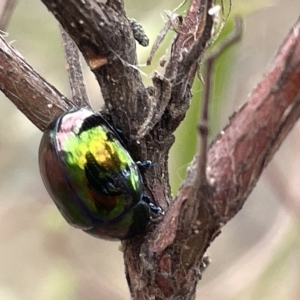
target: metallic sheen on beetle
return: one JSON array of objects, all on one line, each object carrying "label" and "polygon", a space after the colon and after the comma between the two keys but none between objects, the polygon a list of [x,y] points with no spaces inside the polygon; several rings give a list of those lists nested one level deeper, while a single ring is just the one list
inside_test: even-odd
[{"label": "metallic sheen on beetle", "polygon": [[139,168],[123,145],[113,128],[105,121],[101,115],[84,108],[72,110],[59,116],[44,133],[41,142],[39,152],[39,161],[41,177],[48,192],[63,216],[70,225],[81,229],[85,232],[99,238],[114,239],[124,239],[129,238],[144,230],[149,221],[151,206],[145,201],[144,192],[144,185]]}]

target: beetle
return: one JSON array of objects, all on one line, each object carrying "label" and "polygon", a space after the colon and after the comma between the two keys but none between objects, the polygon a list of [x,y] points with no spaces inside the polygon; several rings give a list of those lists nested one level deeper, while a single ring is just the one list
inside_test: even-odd
[{"label": "beetle", "polygon": [[149,222],[151,210],[157,214],[162,214],[162,210],[151,203],[144,191],[144,185],[139,166],[132,158],[114,129],[101,115],[86,108],[77,108],[64,113],[51,123],[44,133],[39,147],[39,162],[41,177],[48,192],[61,213],[69,224],[95,237],[107,239],[127,239],[143,231]]}]

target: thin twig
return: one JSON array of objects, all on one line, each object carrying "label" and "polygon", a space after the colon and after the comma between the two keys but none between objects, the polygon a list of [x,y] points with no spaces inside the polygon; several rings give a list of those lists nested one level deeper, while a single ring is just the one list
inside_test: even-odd
[{"label": "thin twig", "polygon": [[4,5],[0,17],[0,30],[2,31],[6,31],[6,29],[11,18],[13,12],[17,3],[17,0],[7,0]]},{"label": "thin twig", "polygon": [[210,60],[215,61],[216,57],[217,57],[229,47],[240,40],[242,35],[243,26],[243,22],[241,17],[237,16],[235,20],[235,22],[234,31],[229,34],[220,44],[220,45],[212,50],[206,58],[205,56],[205,63],[209,63]]},{"label": "thin twig", "polygon": [[175,12],[182,8],[187,2],[187,0],[185,0],[179,4],[173,11],[174,12]]},{"label": "thin twig", "polygon": [[152,47],[148,58],[146,64],[150,66],[155,53],[165,37],[167,33],[171,27],[171,21],[169,17],[167,21],[164,25],[157,37]]},{"label": "thin twig", "polygon": [[[205,184],[207,179],[206,174],[207,156],[208,134],[209,130],[208,125],[209,103],[211,96],[212,75],[213,71],[213,67],[216,60],[218,56],[224,52],[227,48],[240,40],[242,35],[242,19],[238,16],[235,21],[235,25],[234,30],[229,36],[222,41],[218,47],[213,50],[205,60],[204,82],[203,103],[202,114],[199,121],[198,128],[200,137],[199,139],[199,143],[198,172],[199,184],[201,185]],[[202,77],[198,79],[202,81]]]},{"label": "thin twig", "polygon": [[76,106],[81,107],[86,106],[90,106],[90,104],[87,93],[85,84],[81,65],[80,60],[78,48],[74,42],[62,27],[63,26],[59,25],[62,38],[63,42],[63,48],[64,52],[67,62],[67,68],[72,95],[73,102]]},{"label": "thin twig", "polygon": [[186,4],[187,0],[184,0],[181,4],[172,11],[165,11],[166,15],[167,15],[168,19],[161,30],[156,39],[153,45],[146,63],[147,65],[151,65],[152,60],[158,48],[161,44],[167,33],[173,25],[173,27],[175,32],[179,34],[186,34],[183,32],[181,32],[177,23],[178,21],[182,22],[182,20],[180,21],[179,16],[180,18],[182,17],[175,14],[173,14],[181,8]]}]

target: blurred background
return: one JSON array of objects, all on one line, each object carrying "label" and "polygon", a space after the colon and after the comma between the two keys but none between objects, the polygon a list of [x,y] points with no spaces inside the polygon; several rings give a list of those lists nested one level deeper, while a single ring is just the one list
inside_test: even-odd
[{"label": "blurred background", "polygon": [[[38,160],[38,148],[42,133],[29,121],[16,108],[4,95],[0,94],[0,259],[0,300],[63,300],[130,299],[125,277],[120,242],[111,242],[99,240],[69,226],[62,218],[46,192],[39,175]],[[224,300],[290,299],[300,300],[300,221],[300,155],[300,127],[298,123],[265,172],[243,208],[235,218],[226,225],[209,250],[212,261],[198,286],[197,299]],[[236,0],[228,22],[221,36],[225,36],[232,27],[232,18],[237,14],[243,15],[245,23],[243,40],[219,59],[215,69],[215,82],[210,117],[211,139],[215,136],[228,121],[228,117],[247,100],[247,96],[261,77],[283,39],[298,17],[300,10],[300,0],[266,0],[256,1]],[[70,92],[57,22],[39,0],[21,0],[17,5],[7,30],[8,34],[6,38],[42,76],[68,97]],[[176,133],[176,142],[171,151],[170,166],[173,194],[177,191],[188,164],[195,152],[196,142],[196,124],[200,108],[201,84],[196,82],[193,89],[194,98],[186,119]],[[164,10],[172,10],[180,4],[181,0],[171,1],[164,0],[142,1],[126,0],[127,15],[143,24],[152,44],[163,24],[165,17]],[[151,74],[157,67],[159,58],[164,54],[174,35],[171,31],[158,51],[150,67],[140,67],[149,76],[144,76],[145,85],[151,84]],[[100,105],[100,91],[92,73],[84,66],[89,95],[96,108]],[[150,49],[138,46],[140,65],[145,64]],[[179,11],[184,12],[185,6]]]}]

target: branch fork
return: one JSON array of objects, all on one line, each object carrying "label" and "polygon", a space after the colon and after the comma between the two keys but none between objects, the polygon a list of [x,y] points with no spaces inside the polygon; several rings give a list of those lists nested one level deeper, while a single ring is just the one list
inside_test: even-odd
[{"label": "branch fork", "polygon": [[[199,146],[199,151],[188,169],[187,176],[172,202],[168,176],[168,152],[174,140],[173,132],[184,118],[191,99],[191,88],[199,63],[210,41],[214,21],[208,10],[214,5],[212,1],[191,0],[179,33],[173,41],[170,59],[166,64],[164,74],[153,73],[153,87],[145,88],[139,70],[130,66],[137,66],[135,39],[121,0],[112,0],[102,3],[92,0],[42,0],[80,50],[96,76],[106,104],[105,112],[111,115],[113,123],[123,131],[128,149],[137,161],[151,160],[156,166],[146,171],[145,182],[157,203],[167,211],[160,224],[150,224],[148,232],[123,243],[126,274],[132,297],[136,299],[194,299],[196,286],[204,266],[207,262],[205,252],[222,227],[240,210],[263,170],[283,141],[300,115],[300,36],[300,18],[289,32],[265,76],[252,93],[247,103],[231,118],[229,123],[210,145],[207,154],[208,107],[204,107],[204,114],[198,127],[202,142]],[[39,129],[44,130],[54,118],[75,105],[41,77],[27,64],[17,51],[0,36],[0,89]],[[183,32],[194,32],[193,38],[188,38]],[[86,96],[81,96],[83,103],[76,105],[87,104]],[[205,83],[209,88],[209,82],[205,76]]]}]

